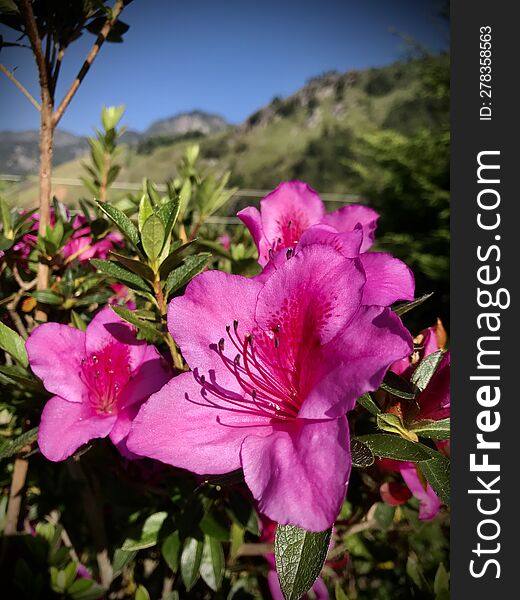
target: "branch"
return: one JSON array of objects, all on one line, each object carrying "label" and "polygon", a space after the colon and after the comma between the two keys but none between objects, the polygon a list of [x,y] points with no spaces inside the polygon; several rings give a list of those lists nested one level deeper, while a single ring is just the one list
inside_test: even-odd
[{"label": "branch", "polygon": [[79,72],[63,99],[54,113],[53,121],[55,127],[60,120],[90,68],[98,53],[102,45],[105,41],[124,7],[124,0],[116,0],[110,15],[103,26],[94,44],[88,54]]},{"label": "branch", "polygon": [[12,82],[27,98],[39,112],[41,108],[39,104],[35,99],[28,91],[15,77],[4,65],[0,63],[0,69]]}]

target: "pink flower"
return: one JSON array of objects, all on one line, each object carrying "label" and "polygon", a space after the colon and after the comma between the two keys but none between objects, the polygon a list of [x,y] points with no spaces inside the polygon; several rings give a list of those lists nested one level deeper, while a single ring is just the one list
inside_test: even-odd
[{"label": "pink flower", "polygon": [[[420,477],[416,466],[413,462],[397,461],[389,459],[382,459],[377,462],[385,469],[400,473],[412,495],[419,500],[419,520],[431,520],[435,518],[439,511],[441,506],[441,501],[430,485],[424,479]],[[381,491],[381,497],[387,504],[396,505],[403,504],[408,500],[410,496],[402,493],[396,493],[394,488],[389,496],[389,489],[383,484]]]},{"label": "pink flower", "polygon": [[227,234],[223,234],[219,236],[217,241],[221,244],[226,251],[229,251],[231,243],[231,240],[229,235]]},{"label": "pink flower", "polygon": [[83,215],[77,215],[72,222],[74,232],[62,249],[62,256],[71,260],[75,258],[81,262],[89,261],[92,258],[106,259],[110,250],[123,243],[123,236],[118,232],[112,231],[97,241],[95,241],[86,219]]},{"label": "pink flower", "polygon": [[378,214],[370,208],[359,205],[348,205],[327,215],[319,195],[305,183],[294,181],[281,183],[274,191],[261,201],[261,211],[253,207],[249,207],[239,212],[238,216],[250,230],[259,252],[259,262],[264,268],[263,277],[279,262],[284,260],[287,251],[296,253],[305,246],[318,244],[331,246],[348,258],[360,258],[368,282],[375,285],[367,285],[364,291],[363,304],[369,305],[388,306],[398,300],[414,300],[414,278],[410,269],[401,261],[386,253],[366,252],[373,243]]},{"label": "pink flower", "polygon": [[108,304],[112,306],[123,306],[131,310],[135,310],[136,306],[135,302],[130,298],[130,292],[128,287],[120,283],[116,283],[109,286],[114,291],[114,295],[108,300]]},{"label": "pink flower", "polygon": [[329,245],[309,245],[275,267],[266,278],[247,278],[215,271],[200,274],[188,285],[185,295],[170,302],[168,326],[193,371],[176,377],[143,406],[134,422],[127,444],[132,451],[199,474],[223,474],[240,468],[261,512],[281,524],[294,524],[312,531],[323,531],[333,523],[343,502],[351,468],[348,425],[345,413],[354,408],[358,396],[379,386],[390,363],[412,352],[411,338],[398,317],[387,308],[362,305],[366,277],[359,259],[348,259]]},{"label": "pink flower", "polygon": [[126,448],[126,439],[132,420],[145,399],[167,382],[170,376],[166,363],[154,347],[136,339],[133,328],[114,313],[110,308],[106,307],[98,313],[84,332],[66,325],[54,323],[43,324],[36,328],[27,341],[26,346],[32,371],[42,380],[47,391],[55,394],[44,407],[38,434],[39,449],[49,460],[60,461],[70,456],[83,444],[94,438],[103,438],[108,436],[125,456],[131,457]]}]

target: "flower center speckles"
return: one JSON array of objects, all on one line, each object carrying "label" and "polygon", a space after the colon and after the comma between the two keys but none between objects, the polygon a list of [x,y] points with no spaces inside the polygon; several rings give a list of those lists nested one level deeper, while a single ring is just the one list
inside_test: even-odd
[{"label": "flower center speckles", "polygon": [[304,215],[298,213],[293,215],[291,219],[286,220],[282,219],[277,222],[278,230],[278,237],[272,242],[271,250],[275,253],[284,248],[288,248],[296,246],[304,232],[310,225]]},{"label": "flower center speckles", "polygon": [[81,376],[89,391],[89,401],[98,414],[112,414],[117,408],[117,403],[120,393],[131,377],[128,352],[122,344],[109,344],[100,351],[90,355],[82,360]]},{"label": "flower center speckles", "polygon": [[[256,338],[250,333],[240,334],[238,321],[234,321],[233,326],[226,326],[227,341],[222,337],[214,348],[225,366],[234,376],[242,391],[242,394],[222,388],[216,380],[208,381],[206,377],[195,373],[195,377],[202,387],[202,394],[210,406],[239,413],[266,417],[281,420],[291,420],[297,417],[301,404],[301,398],[292,380],[292,373],[280,351],[280,326],[275,326],[269,331],[259,333]],[[231,357],[226,351],[231,346]]]}]

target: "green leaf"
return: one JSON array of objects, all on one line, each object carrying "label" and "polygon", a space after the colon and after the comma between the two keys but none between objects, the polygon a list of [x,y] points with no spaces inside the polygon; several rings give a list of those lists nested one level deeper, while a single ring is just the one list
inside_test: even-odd
[{"label": "green leaf", "polygon": [[425,420],[416,422],[409,428],[418,435],[424,437],[441,440],[450,439],[451,428],[450,427],[450,417],[444,419],[435,421],[433,420]]},{"label": "green leaf", "polygon": [[392,525],[395,513],[396,507],[388,505],[382,502],[378,502],[375,509],[374,513],[374,517],[377,523],[381,529],[386,530]]},{"label": "green leaf", "polygon": [[148,265],[143,262],[136,260],[130,258],[119,254],[115,252],[111,251],[110,256],[114,258],[125,267],[131,271],[142,277],[146,280],[154,282],[153,281],[155,277],[153,271]]},{"label": "green leaf", "polygon": [[389,393],[399,398],[411,400],[415,399],[416,395],[416,391],[413,386],[408,381],[396,374],[388,370],[380,387],[380,388]]},{"label": "green leaf", "polygon": [[433,456],[428,460],[423,460],[418,463],[418,467],[432,488],[437,494],[441,498],[442,502],[448,506],[450,505],[450,460],[440,454],[440,453],[432,451]]},{"label": "green leaf", "polygon": [[113,573],[113,580],[123,571],[124,567],[128,564],[134,559],[137,554],[137,550],[131,551],[127,551],[120,548],[115,550],[113,559],[112,563]]},{"label": "green leaf", "polygon": [[417,587],[424,593],[429,595],[430,591],[430,587],[425,577],[421,567],[418,562],[416,556],[410,555],[407,560],[406,571],[408,575],[412,580]]},{"label": "green leaf", "polygon": [[67,595],[71,597],[72,600],[97,600],[105,596],[106,590],[100,585],[93,580],[84,578],[80,578],[75,581],[67,591]]},{"label": "green leaf", "polygon": [[423,460],[429,460],[432,456],[432,450],[422,444],[409,441],[395,435],[387,434],[370,434],[355,437],[360,441],[370,448],[370,449],[376,456],[398,460],[417,462]]},{"label": "green leaf", "polygon": [[332,529],[317,533],[307,531],[292,525],[277,525],[275,540],[275,553],[277,573],[282,591],[286,600],[297,600],[307,592],[318,578],[326,558],[331,537]]},{"label": "green leaf", "polygon": [[159,533],[167,516],[167,512],[164,511],[153,514],[146,519],[143,525],[139,539],[128,539],[123,543],[122,550],[129,551],[134,551],[152,547],[156,545]]},{"label": "green leaf", "polygon": [[351,448],[352,466],[360,468],[365,468],[372,465],[375,459],[373,453],[368,446],[364,444],[356,438],[352,438],[350,446]]},{"label": "green leaf", "polygon": [[167,537],[164,540],[161,548],[161,552],[165,561],[171,569],[173,573],[177,572],[179,565],[179,553],[181,545],[180,539],[178,531],[175,531]]},{"label": "green leaf", "polygon": [[369,393],[367,393],[358,398],[357,403],[364,407],[365,409],[373,415],[377,415],[381,413],[380,409],[374,401]]},{"label": "green leaf", "polygon": [[38,291],[35,291],[30,294],[33,297],[39,302],[44,304],[53,305],[61,305],[63,302],[63,298],[60,296],[49,290],[42,290]]},{"label": "green leaf", "polygon": [[151,289],[142,278],[115,262],[107,260],[97,259],[91,259],[90,262],[94,267],[103,273],[117,280],[125,283],[131,287],[145,291],[149,291]]},{"label": "green leaf", "polygon": [[142,320],[135,315],[133,311],[122,307],[115,306],[111,306],[112,309],[116,314],[129,323],[135,326],[144,334],[153,338],[161,334],[149,321]]},{"label": "green leaf", "polygon": [[377,415],[377,426],[381,430],[397,434],[404,438],[413,442],[417,442],[418,438],[416,433],[407,430],[402,420],[399,416],[389,413],[384,413]]},{"label": "green leaf", "polygon": [[154,214],[153,207],[148,194],[144,193],[142,197],[139,206],[138,221],[139,231],[142,231],[144,224],[148,218]]},{"label": "green leaf", "polygon": [[3,441],[0,447],[0,459],[8,458],[20,452],[25,447],[36,441],[38,430],[38,426],[22,434],[10,442]]},{"label": "green leaf", "polygon": [[206,535],[204,541],[201,563],[199,570],[201,576],[205,583],[215,592],[220,589],[224,573],[225,564],[224,553],[220,542],[211,537]]},{"label": "green leaf", "polygon": [[191,590],[199,578],[199,571],[201,563],[204,543],[203,542],[191,537],[186,539],[181,556],[181,576],[187,591]]},{"label": "green leaf", "polygon": [[427,356],[418,364],[411,377],[411,382],[416,385],[419,390],[423,391],[426,387],[437,369],[445,353],[442,349]]},{"label": "green leaf", "polygon": [[153,213],[146,221],[143,226],[141,234],[141,239],[144,251],[152,262],[157,260],[163,246],[165,237],[165,229],[162,220]]},{"label": "green leaf", "polygon": [[139,585],[136,590],[135,596],[135,600],[150,600],[150,596],[148,592],[144,586],[143,585]]},{"label": "green leaf", "polygon": [[80,314],[73,310],[71,310],[71,321],[73,326],[78,329],[82,331],[85,331],[87,326],[86,322],[84,321],[80,315]]},{"label": "green leaf", "polygon": [[204,270],[207,263],[211,256],[211,253],[202,253],[197,255],[187,257],[182,265],[170,273],[166,281],[165,290],[166,297],[168,296],[181,288],[191,281],[191,279]]},{"label": "green leaf", "polygon": [[165,227],[165,240],[167,239],[176,223],[179,214],[180,208],[180,201],[179,197],[175,197],[163,205],[158,212],[158,216],[162,219]]},{"label": "green leaf", "polygon": [[117,107],[115,106],[103,107],[102,110],[101,117],[103,128],[107,131],[115,129],[118,123],[122,116],[125,109],[125,105],[121,105]]},{"label": "green leaf", "polygon": [[[445,568],[443,563],[440,563],[435,576],[434,583],[434,592],[436,596],[436,600],[441,600],[447,593],[449,594],[449,575]],[[449,599],[449,595],[445,596]]]},{"label": "green leaf", "polygon": [[16,332],[5,325],[0,320],[0,348],[6,352],[20,364],[24,367],[28,367],[28,357],[26,352],[24,339]]},{"label": "green leaf", "polygon": [[408,312],[417,307],[430,298],[433,294],[433,292],[424,295],[410,302],[394,307],[393,310],[398,316],[401,316]]},{"label": "green leaf", "polygon": [[3,225],[3,232],[6,237],[10,239],[13,237],[12,221],[10,209],[5,200],[0,196],[0,213],[1,221]]},{"label": "green leaf", "polygon": [[128,216],[118,209],[106,203],[101,202],[97,202],[98,207],[112,220],[126,238],[137,248],[140,240],[138,230]]},{"label": "green leaf", "polygon": [[169,255],[164,259],[160,267],[159,273],[161,280],[164,280],[168,275],[182,260],[182,255],[186,249],[196,242],[193,240],[183,244],[179,241],[174,242],[171,247],[171,251]]},{"label": "green leaf", "polygon": [[224,520],[219,513],[211,512],[207,512],[200,522],[199,526],[204,533],[220,541],[229,541],[230,537],[230,533],[228,524]]}]

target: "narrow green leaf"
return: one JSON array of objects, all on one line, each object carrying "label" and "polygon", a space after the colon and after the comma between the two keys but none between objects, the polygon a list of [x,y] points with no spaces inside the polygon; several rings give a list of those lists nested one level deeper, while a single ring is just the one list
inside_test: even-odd
[{"label": "narrow green leaf", "polygon": [[372,434],[359,436],[355,438],[365,444],[376,456],[398,460],[417,462],[423,460],[430,460],[433,451],[422,444],[409,441],[398,436],[384,433],[386,434]]},{"label": "narrow green leaf", "polygon": [[181,556],[181,573],[182,579],[187,591],[191,590],[199,578],[199,571],[201,563],[203,550],[203,542],[191,537],[186,539]]},{"label": "narrow green leaf", "polygon": [[275,549],[276,567],[281,588],[286,600],[299,600],[313,585],[320,573],[326,558],[331,537],[332,529],[317,533],[307,531],[292,525],[277,525],[275,540]]},{"label": "narrow green leaf", "polygon": [[38,426],[22,434],[13,440],[9,442],[4,442],[0,448],[0,459],[11,457],[21,451],[25,447],[35,442],[37,438]]},{"label": "narrow green leaf", "polygon": [[211,256],[209,253],[202,253],[194,256],[187,257],[182,265],[170,273],[166,281],[165,290],[166,296],[168,296],[181,288],[191,281],[191,279],[204,270],[207,263]]},{"label": "narrow green leaf", "polygon": [[10,209],[5,200],[0,196],[0,213],[1,221],[3,225],[3,230],[4,234],[7,238],[11,238],[13,233],[12,226],[12,221]]},{"label": "narrow green leaf", "polygon": [[390,413],[382,413],[377,416],[377,424],[378,428],[384,431],[397,434],[404,438],[413,442],[417,442],[418,438],[416,433],[408,431],[400,417]]},{"label": "narrow green leaf", "polygon": [[160,333],[150,322],[139,319],[134,313],[134,311],[121,307],[115,306],[111,306],[112,309],[116,314],[129,323],[135,326],[146,335],[153,337],[157,337]]},{"label": "narrow green leaf", "polygon": [[443,563],[440,563],[435,576],[434,583],[434,592],[436,596],[436,600],[444,594],[449,591],[449,574],[446,569]]},{"label": "narrow green leaf", "polygon": [[143,226],[141,234],[141,239],[144,251],[151,261],[155,261],[159,255],[163,246],[165,237],[165,229],[162,220],[153,213],[146,221]]},{"label": "narrow green leaf", "polygon": [[382,502],[378,502],[375,509],[374,513],[374,517],[377,523],[381,529],[386,530],[392,525],[395,513],[396,508],[395,506],[391,506]]},{"label": "narrow green leaf", "polygon": [[113,261],[98,259],[91,259],[90,262],[94,267],[103,273],[119,281],[123,282],[131,287],[145,291],[149,291],[151,289],[144,280],[136,274],[123,267],[119,264]]},{"label": "narrow green leaf", "polygon": [[216,592],[220,589],[224,573],[225,564],[224,553],[220,542],[211,537],[206,535],[204,541],[201,563],[199,570],[201,576],[204,581],[212,590]]},{"label": "narrow green leaf", "polygon": [[437,369],[445,353],[442,349],[427,356],[418,364],[411,377],[411,382],[416,385],[419,390],[423,391],[426,387]]},{"label": "narrow green leaf", "polygon": [[335,586],[335,600],[349,600],[349,599],[345,592],[342,590],[340,582],[337,582]]},{"label": "narrow green leaf", "polygon": [[28,367],[28,359],[24,339],[16,332],[8,327],[0,321],[0,348],[6,352],[20,364],[24,367]]},{"label": "narrow green leaf", "polygon": [[410,302],[394,307],[393,310],[397,315],[401,316],[408,312],[417,307],[430,298],[433,294],[433,292],[424,295]]},{"label": "narrow green leaf", "polygon": [[85,331],[87,326],[86,322],[84,321],[80,315],[80,314],[73,310],[71,310],[71,321],[73,326],[78,329],[82,331]]},{"label": "narrow green leaf", "polygon": [[427,581],[415,555],[410,555],[407,560],[406,571],[408,575],[412,580],[417,587],[423,592],[429,596],[430,594],[430,587]]},{"label": "narrow green leaf", "polygon": [[35,291],[30,294],[33,297],[39,302],[44,304],[53,305],[61,305],[63,302],[63,298],[60,296],[49,290],[42,290],[38,291]]},{"label": "narrow green leaf", "polygon": [[112,220],[126,238],[136,247],[138,246],[140,240],[138,231],[136,227],[127,215],[118,209],[104,202],[97,202],[98,207]]},{"label": "narrow green leaf", "polygon": [[404,399],[413,400],[416,395],[416,391],[413,386],[408,381],[396,374],[390,371],[388,371],[385,376],[384,380],[380,387],[383,390],[397,397]]},{"label": "narrow green leaf", "polygon": [[144,224],[149,217],[153,215],[153,207],[150,200],[149,196],[145,193],[141,198],[139,206],[138,221],[139,231],[142,232]]},{"label": "narrow green leaf", "polygon": [[414,423],[410,429],[418,435],[424,437],[441,440],[450,439],[450,435],[451,431],[450,426],[450,417],[444,419],[435,421],[433,420],[425,420]]},{"label": "narrow green leaf", "polygon": [[135,600],[150,600],[150,596],[147,590],[143,585],[139,585],[136,590],[135,596]]},{"label": "narrow green leaf", "polygon": [[433,489],[441,499],[444,504],[450,506],[450,460],[440,454],[440,453],[432,451],[433,456],[428,460],[419,461],[417,466]]},{"label": "narrow green leaf", "polygon": [[143,525],[139,539],[128,539],[123,543],[122,550],[129,551],[135,551],[156,546],[158,536],[162,526],[167,516],[167,512],[163,511],[155,513],[147,518]]},{"label": "narrow green leaf", "polygon": [[163,205],[158,212],[158,216],[160,217],[164,224],[165,228],[165,240],[170,234],[177,220],[179,214],[180,208],[180,201],[179,197],[175,197]]},{"label": "narrow green leaf", "polygon": [[125,566],[133,560],[137,554],[137,550],[131,551],[127,551],[119,548],[115,550],[113,559],[112,563],[113,573],[113,579],[117,577],[123,570]]},{"label": "narrow green leaf", "polygon": [[181,545],[180,539],[178,530],[177,530],[164,539],[161,549],[161,552],[164,559],[174,574],[177,572],[179,565],[179,553]]},{"label": "narrow green leaf", "polygon": [[358,398],[357,402],[373,415],[377,415],[381,413],[380,409],[374,401],[369,393],[367,393]]},{"label": "narrow green leaf", "polygon": [[204,516],[199,525],[202,531],[206,534],[219,541],[229,541],[230,537],[229,525],[224,520],[219,513],[213,512],[207,512]]},{"label": "narrow green leaf", "polygon": [[363,443],[357,439],[353,438],[350,445],[351,449],[352,465],[359,468],[365,468],[372,465],[375,459],[373,453],[368,446]]},{"label": "narrow green leaf", "polygon": [[170,253],[163,261],[160,267],[159,273],[161,280],[164,280],[168,275],[175,267],[179,265],[182,260],[182,255],[186,249],[188,249],[197,240],[193,240],[181,245],[180,241],[177,241],[172,244]]},{"label": "narrow green leaf", "polygon": [[145,263],[119,254],[115,252],[111,251],[110,256],[114,258],[125,267],[131,271],[142,277],[146,280],[153,281],[155,277],[153,272],[151,268]]}]

